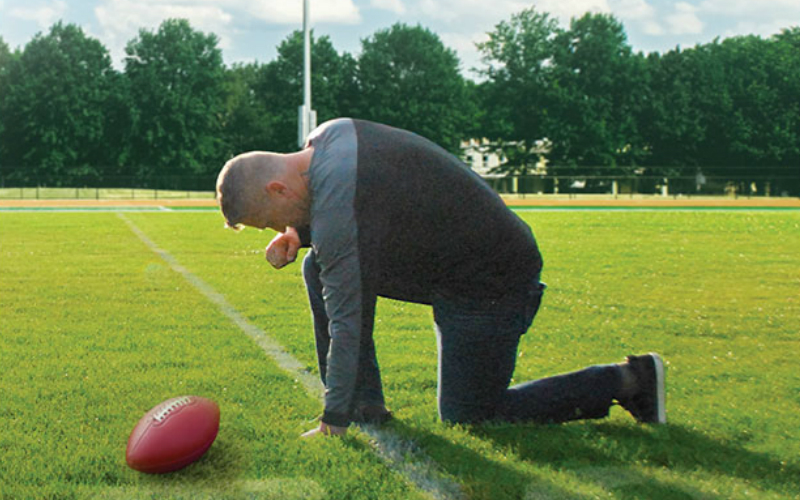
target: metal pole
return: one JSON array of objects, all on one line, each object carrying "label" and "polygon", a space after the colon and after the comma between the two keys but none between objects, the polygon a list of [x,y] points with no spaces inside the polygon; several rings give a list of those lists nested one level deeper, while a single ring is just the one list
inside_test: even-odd
[{"label": "metal pole", "polygon": [[304,0],[303,17],[304,43],[304,99],[303,103],[308,113],[311,109],[311,56],[309,19],[309,0]]},{"label": "metal pole", "polygon": [[298,147],[302,148],[308,135],[316,126],[316,114],[311,107],[311,44],[310,35],[309,0],[304,0],[303,5],[304,56],[303,77],[303,103],[298,110]]}]

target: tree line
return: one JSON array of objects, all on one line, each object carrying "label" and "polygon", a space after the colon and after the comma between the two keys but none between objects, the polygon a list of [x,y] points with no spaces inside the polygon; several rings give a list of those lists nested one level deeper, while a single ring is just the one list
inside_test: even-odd
[{"label": "tree line", "polygon": [[[524,174],[537,159],[532,144],[545,137],[551,142],[550,165],[568,167],[578,172],[639,172],[652,167],[709,167],[755,171],[800,166],[800,28],[789,28],[771,37],[743,36],[663,53],[634,53],[621,23],[611,15],[588,13],[564,27],[548,14],[530,8],[498,24],[478,47],[483,57],[479,82],[464,77],[457,55],[425,27],[396,24],[362,40],[359,56],[337,51],[328,36],[312,36],[313,102],[320,122],[340,115],[369,119],[412,130],[458,154],[461,139],[486,136],[510,160],[505,169]],[[144,179],[165,175],[196,176],[214,175],[227,158],[246,150],[292,151],[297,149],[297,107],[302,101],[302,33],[296,30],[277,46],[277,57],[271,62],[224,65],[217,35],[196,31],[187,20],[169,19],[156,30],[141,30],[126,46],[122,71],[114,69],[108,50],[78,26],[59,22],[13,52],[0,37],[0,166],[21,179],[132,175]]]}]

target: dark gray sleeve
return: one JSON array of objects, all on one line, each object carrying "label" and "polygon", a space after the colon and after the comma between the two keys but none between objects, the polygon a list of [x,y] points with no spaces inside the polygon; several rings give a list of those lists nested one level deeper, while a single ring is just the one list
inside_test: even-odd
[{"label": "dark gray sleeve", "polygon": [[357,241],[357,231],[351,209],[330,210],[326,215],[327,223],[323,225],[323,234],[313,234],[321,244],[316,251],[321,270],[320,277],[323,284],[323,295],[329,322],[330,343],[327,364],[324,423],[341,426],[348,425],[357,376],[361,336],[370,332],[362,332],[362,321],[363,307],[361,277]]},{"label": "dark gray sleeve", "polygon": [[315,147],[311,170],[312,213],[311,218],[311,242],[321,269],[320,275],[331,340],[327,364],[324,422],[332,425],[345,426],[350,423],[350,413],[357,377],[361,336],[372,332],[362,332],[364,307],[362,280],[358,242],[358,229],[354,205],[357,171],[357,145],[354,126],[349,120],[338,120],[330,125],[324,125],[324,132],[311,136],[311,142]]}]

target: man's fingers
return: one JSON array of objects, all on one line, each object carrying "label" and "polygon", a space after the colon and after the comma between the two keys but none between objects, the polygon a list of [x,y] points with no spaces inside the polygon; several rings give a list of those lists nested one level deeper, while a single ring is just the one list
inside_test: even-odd
[{"label": "man's fingers", "polygon": [[283,267],[294,260],[294,258],[290,258],[288,254],[291,250],[291,246],[283,236],[283,233],[276,235],[266,248],[265,255],[266,259],[274,268],[279,269]]},{"label": "man's fingers", "polygon": [[315,428],[311,430],[306,432],[301,435],[301,438],[309,438],[318,436],[322,434],[319,429],[319,428]]}]

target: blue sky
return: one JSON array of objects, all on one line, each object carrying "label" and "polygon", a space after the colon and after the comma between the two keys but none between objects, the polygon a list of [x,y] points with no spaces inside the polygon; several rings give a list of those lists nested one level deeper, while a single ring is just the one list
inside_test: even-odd
[{"label": "blue sky", "polygon": [[[497,23],[530,6],[552,14],[566,26],[571,18],[589,11],[612,13],[623,22],[631,44],[635,50],[664,52],[677,46],[686,47],[740,34],[755,34],[767,37],[787,27],[800,25],[800,0],[542,0],[535,2],[511,0],[311,0],[311,20],[317,34],[329,35],[337,50],[358,53],[361,39],[396,22],[424,25],[439,35],[445,44],[457,52],[466,71],[481,64],[473,43],[484,39]],[[276,46],[293,30],[301,28],[303,0],[0,0],[0,36],[13,48],[24,46],[37,32],[45,31],[59,19],[82,26],[86,33],[102,41],[111,53],[115,66],[120,67],[125,44],[135,36],[140,28],[155,29],[163,19],[171,17],[188,18],[196,29],[218,35],[226,64],[255,61],[266,62],[274,59]]]}]

